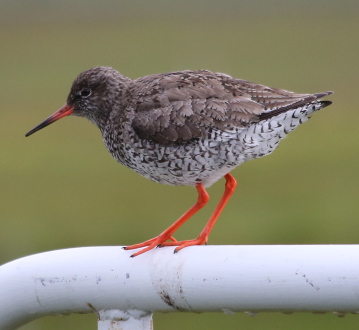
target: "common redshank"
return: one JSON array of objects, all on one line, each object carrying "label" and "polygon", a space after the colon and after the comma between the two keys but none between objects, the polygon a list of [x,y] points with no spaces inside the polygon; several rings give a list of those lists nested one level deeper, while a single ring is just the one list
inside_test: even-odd
[{"label": "common redshank", "polygon": [[[25,135],[28,136],[61,118],[70,115],[85,117],[98,126],[102,134],[104,142],[108,150],[117,161],[145,177],[159,183],[177,186],[184,185],[194,186],[198,193],[198,201],[166,230],[156,237],[141,243],[125,247],[126,250],[143,248],[130,257],[137,256],[158,246],[176,246],[174,253],[187,246],[205,244],[214,225],[224,207],[235,190],[236,181],[230,173],[234,168],[246,161],[268,155],[276,149],[281,139],[309,118],[314,112],[331,104],[331,101],[322,101],[318,99],[333,93],[297,94],[286,90],[273,88],[243,80],[233,78],[228,75],[205,70],[172,72],[147,76],[133,80],[122,75],[111,67],[97,67],[81,73],[73,83],[65,105]],[[192,240],[178,241],[173,237],[174,232],[195,213],[205,206],[209,198],[206,188],[224,176],[226,181],[224,194],[207,224],[197,238]]]}]

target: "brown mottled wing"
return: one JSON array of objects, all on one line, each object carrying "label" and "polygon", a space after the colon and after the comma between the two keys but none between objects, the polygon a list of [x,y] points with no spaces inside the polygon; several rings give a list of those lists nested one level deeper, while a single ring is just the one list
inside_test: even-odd
[{"label": "brown mottled wing", "polygon": [[234,127],[241,128],[259,120],[259,116],[265,112],[265,110],[286,107],[308,99],[312,95],[302,94],[296,94],[283,90],[268,87],[242,80],[235,79],[226,75],[203,70],[199,71],[186,71],[148,76],[136,80],[130,92],[135,112],[135,117],[132,124],[135,131],[142,139],[150,139],[164,145],[184,142],[196,138],[203,138],[207,137],[211,129],[226,130]]}]

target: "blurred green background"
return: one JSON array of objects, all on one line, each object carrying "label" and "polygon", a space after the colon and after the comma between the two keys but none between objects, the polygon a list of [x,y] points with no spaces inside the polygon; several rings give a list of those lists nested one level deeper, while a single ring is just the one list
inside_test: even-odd
[{"label": "blurred green background", "polygon": [[[332,90],[336,93],[329,98],[335,104],[320,112],[290,135],[271,156],[244,164],[232,172],[239,182],[238,190],[223,213],[210,238],[209,244],[359,244],[359,152],[357,96],[359,81],[359,1],[267,1],[261,0],[225,1],[68,1],[2,0],[0,6],[1,153],[0,166],[0,262],[4,263],[23,256],[50,250],[82,246],[132,244],[156,236],[196,201],[196,190],[190,187],[173,187],[156,184],[117,164],[104,148],[98,129],[81,118],[66,118],[25,140],[24,134],[64,104],[73,79],[83,70],[100,65],[112,66],[125,75],[134,78],[153,73],[202,68],[226,73],[236,77],[301,93],[319,92]],[[155,329],[336,329],[358,329],[359,317],[351,314],[341,319],[333,315],[261,313],[253,318],[241,312],[231,316],[218,313],[195,314],[172,313],[154,315]],[[74,315],[63,317],[48,317],[26,325],[21,329],[96,329],[96,315]],[[194,238],[199,233],[222,194],[224,184],[222,179],[210,189],[211,200],[208,206],[178,232],[177,239]]]}]

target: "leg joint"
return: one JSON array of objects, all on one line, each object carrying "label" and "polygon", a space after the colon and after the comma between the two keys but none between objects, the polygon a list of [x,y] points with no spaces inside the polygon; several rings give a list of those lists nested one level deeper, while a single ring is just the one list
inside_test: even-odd
[{"label": "leg joint", "polygon": [[232,175],[228,173],[228,174],[225,175],[226,182],[225,186],[226,190],[229,190],[234,191],[237,185],[237,183],[235,179]]}]

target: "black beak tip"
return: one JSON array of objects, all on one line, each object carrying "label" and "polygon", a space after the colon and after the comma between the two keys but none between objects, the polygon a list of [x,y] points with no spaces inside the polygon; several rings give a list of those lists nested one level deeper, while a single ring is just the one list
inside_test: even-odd
[{"label": "black beak tip", "polygon": [[25,137],[27,137],[33,134],[33,132],[34,134],[36,130],[34,129],[31,130],[25,134]]}]

